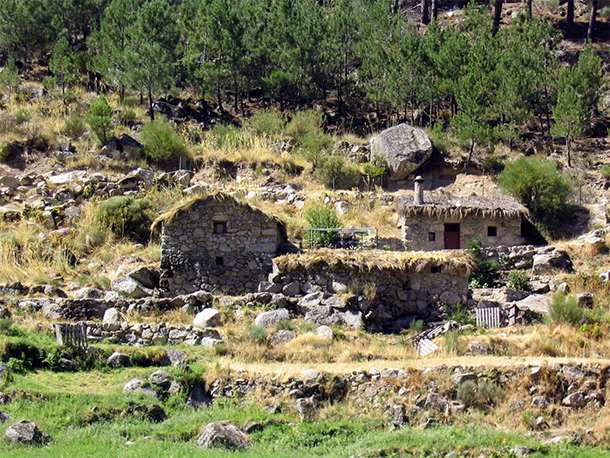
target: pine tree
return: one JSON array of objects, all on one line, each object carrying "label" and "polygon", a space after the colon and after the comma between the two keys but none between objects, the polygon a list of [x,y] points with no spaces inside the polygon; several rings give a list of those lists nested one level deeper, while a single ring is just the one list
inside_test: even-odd
[{"label": "pine tree", "polygon": [[74,53],[66,37],[62,36],[55,45],[53,51],[53,55],[49,63],[49,69],[57,79],[62,88],[62,93],[65,93],[65,88],[69,85],[76,79],[74,61]]}]

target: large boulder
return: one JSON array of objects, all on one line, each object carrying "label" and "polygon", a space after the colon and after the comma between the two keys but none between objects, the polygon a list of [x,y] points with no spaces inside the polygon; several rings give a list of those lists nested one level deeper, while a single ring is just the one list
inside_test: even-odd
[{"label": "large boulder", "polygon": [[34,445],[47,443],[51,440],[50,436],[42,433],[34,422],[24,420],[6,429],[5,434],[13,443],[21,443],[29,445]]},{"label": "large boulder", "polygon": [[274,310],[263,312],[258,315],[255,320],[255,324],[258,326],[262,326],[267,327],[277,324],[278,322],[285,321],[290,319],[290,312],[286,309],[277,309],[279,310]]},{"label": "large boulder", "polygon": [[391,179],[401,179],[406,177],[417,169],[431,156],[433,149],[431,141],[423,129],[418,128],[405,124],[400,124],[383,131],[377,136],[372,138],[370,142],[371,157],[379,156],[385,159],[389,168]]},{"label": "large boulder", "polygon": [[128,275],[127,277],[118,278],[112,282],[112,289],[117,292],[123,294],[128,297],[139,299],[145,297],[152,296],[154,293],[154,291],[144,286],[140,283]]},{"label": "large boulder", "polygon": [[545,247],[533,256],[532,273],[539,275],[551,274],[559,270],[559,271],[572,272],[572,262],[566,250],[556,247]]},{"label": "large boulder", "polygon": [[193,326],[200,328],[204,328],[213,327],[220,325],[220,312],[213,308],[207,308],[196,314],[193,320]]},{"label": "large boulder", "polygon": [[215,421],[205,426],[197,441],[197,445],[203,449],[207,449],[215,447],[224,447],[232,449],[242,449],[247,447],[247,435],[229,422],[227,421]]}]

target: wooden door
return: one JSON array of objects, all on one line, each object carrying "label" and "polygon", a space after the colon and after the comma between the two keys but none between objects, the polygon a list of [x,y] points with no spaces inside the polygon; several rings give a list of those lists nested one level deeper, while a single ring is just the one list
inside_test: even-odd
[{"label": "wooden door", "polygon": [[444,249],[460,249],[460,224],[452,224],[446,223],[444,233]]}]

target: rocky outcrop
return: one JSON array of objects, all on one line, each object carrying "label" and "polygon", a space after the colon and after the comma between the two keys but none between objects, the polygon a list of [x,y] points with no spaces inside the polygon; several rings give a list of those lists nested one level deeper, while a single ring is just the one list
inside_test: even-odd
[{"label": "rocky outcrop", "polygon": [[379,156],[383,158],[386,162],[390,171],[390,179],[400,179],[405,178],[419,168],[431,155],[433,150],[432,143],[423,129],[418,128],[405,124],[400,124],[383,131],[377,136],[372,138],[370,142],[370,147],[371,157]]},{"label": "rocky outcrop", "polygon": [[224,447],[232,449],[240,449],[247,448],[248,444],[248,437],[244,432],[237,428],[228,421],[217,421],[206,425],[197,440],[197,444],[200,448],[205,449],[220,447]]},{"label": "rocky outcrop", "polygon": [[31,421],[24,420],[6,429],[5,434],[13,443],[19,443],[27,445],[41,445],[51,441],[51,436],[50,436],[41,432],[35,423]]}]

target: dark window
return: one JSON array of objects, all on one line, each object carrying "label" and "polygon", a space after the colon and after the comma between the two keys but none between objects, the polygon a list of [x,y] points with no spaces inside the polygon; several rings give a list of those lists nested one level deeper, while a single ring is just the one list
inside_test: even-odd
[{"label": "dark window", "polygon": [[488,226],[487,231],[487,235],[491,237],[496,237],[497,235],[497,227],[495,226]]},{"label": "dark window", "polygon": [[213,224],[213,233],[216,234],[223,234],[227,232],[227,222],[225,221],[214,221]]},{"label": "dark window", "polygon": [[216,261],[216,265],[223,265],[224,261],[223,257],[219,256],[217,256],[215,260]]},{"label": "dark window", "polygon": [[440,265],[438,266],[432,266],[431,269],[431,273],[441,273],[441,267]]},{"label": "dark window", "polygon": [[435,240],[435,232],[429,232],[429,240],[430,242],[434,242]]}]

